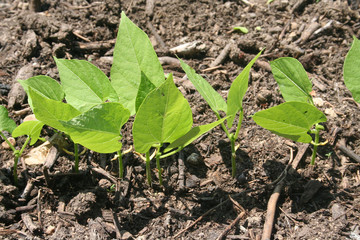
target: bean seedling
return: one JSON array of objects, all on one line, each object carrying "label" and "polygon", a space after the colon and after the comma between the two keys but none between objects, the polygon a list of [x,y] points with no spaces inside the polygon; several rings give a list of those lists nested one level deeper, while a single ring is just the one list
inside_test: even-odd
[{"label": "bean seedling", "polygon": [[[235,146],[235,143],[238,138],[241,125],[243,118],[243,109],[242,104],[243,98],[248,88],[248,82],[250,70],[252,66],[260,55],[262,51],[259,52],[255,58],[250,61],[250,62],[236,78],[231,85],[226,102],[222,97],[203,77],[198,74],[189,66],[180,59],[181,65],[187,76],[201,95],[206,101],[219,120],[221,119],[220,115],[220,111],[224,111],[228,117],[227,122],[227,126],[230,128],[227,128],[225,124],[221,122],[221,126],[231,143],[231,153],[232,173],[232,177],[236,177],[236,151],[239,146]],[[229,130],[233,125],[235,117],[239,113],[239,120],[236,129],[235,134],[229,132]]]},{"label": "bean seedling", "polygon": [[[319,140],[319,132],[325,128],[318,123],[327,121],[326,116],[315,107],[310,93],[312,90],[312,85],[303,67],[299,61],[293,58],[286,58],[280,58],[270,63],[274,77],[279,85],[282,95],[286,102],[274,107],[260,111],[253,115],[253,118],[256,123],[262,127],[280,136],[285,137],[298,142],[310,143],[314,146],[310,165],[314,165],[318,146],[326,144],[326,142],[320,143]],[[315,137],[314,142],[309,134],[309,133],[314,134]]]}]

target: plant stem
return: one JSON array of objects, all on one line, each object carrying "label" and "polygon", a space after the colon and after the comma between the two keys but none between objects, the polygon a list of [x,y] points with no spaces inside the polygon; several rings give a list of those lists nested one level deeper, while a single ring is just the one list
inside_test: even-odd
[{"label": "plant stem", "polygon": [[317,148],[319,144],[319,130],[316,124],[315,130],[313,132],[315,135],[315,142],[313,144],[314,148],[313,146],[313,150],[312,157],[310,165],[313,165],[311,166],[315,165],[316,154],[317,152]]},{"label": "plant stem", "polygon": [[0,135],[10,147],[15,154],[15,150],[16,152],[15,148],[6,137],[0,130]]},{"label": "plant stem", "polygon": [[166,154],[161,155],[160,158],[161,159],[165,158],[174,154],[182,150],[183,148],[184,147],[180,147]]},{"label": "plant stem", "polygon": [[232,177],[234,178],[236,175],[236,158],[235,141],[236,140],[233,136],[230,140],[231,142],[231,155],[232,171]]},{"label": "plant stem", "polygon": [[156,150],[157,151],[155,156],[156,158],[156,164],[158,171],[158,175],[160,187],[161,186],[163,185],[162,176],[162,169],[160,165],[160,158],[161,154],[160,150],[161,146],[158,146]]},{"label": "plant stem", "polygon": [[76,143],[74,143],[74,149],[75,165],[75,172],[78,173],[79,171],[79,161],[78,148],[78,144]]},{"label": "plant stem", "polygon": [[[224,123],[223,122],[220,124],[222,128],[226,134],[226,135],[230,140],[230,134]],[[219,121],[221,118],[218,112],[215,112],[215,114]]]},{"label": "plant stem", "polygon": [[148,150],[146,153],[146,174],[148,183],[151,187],[151,176],[150,161],[150,153]]},{"label": "plant stem", "polygon": [[119,178],[122,179],[123,177],[124,172],[123,167],[122,154],[121,150],[119,150],[117,151],[118,157],[119,173]]},{"label": "plant stem", "polygon": [[30,140],[30,137],[28,136],[25,142],[20,151],[15,150],[15,148],[14,147],[15,152],[14,150],[14,164],[13,171],[14,183],[16,186],[18,182],[17,169],[18,161],[22,154],[28,144]]}]

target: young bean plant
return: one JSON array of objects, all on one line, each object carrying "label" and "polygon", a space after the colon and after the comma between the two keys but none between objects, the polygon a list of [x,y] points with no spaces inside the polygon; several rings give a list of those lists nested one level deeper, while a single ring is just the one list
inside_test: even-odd
[{"label": "young bean plant", "polygon": [[[326,116],[314,106],[313,100],[310,94],[312,90],[312,85],[305,70],[299,61],[293,58],[284,57],[275,60],[270,63],[273,75],[278,84],[283,97],[286,102],[274,107],[260,111],[253,115],[253,118],[256,123],[262,127],[280,136],[285,137],[297,142],[310,143],[314,146],[310,165],[314,165],[318,146],[326,144],[326,142],[320,143],[320,139],[319,135],[320,131],[325,129],[319,123],[327,121]],[[313,140],[309,133],[315,136]]]},{"label": "young bean plant", "polygon": [[[191,81],[197,90],[206,101],[219,120],[221,119],[220,115],[220,111],[225,112],[227,117],[227,126],[223,123],[221,123],[221,126],[230,141],[231,145],[231,153],[232,173],[232,177],[236,177],[236,151],[240,145],[235,146],[236,142],[238,138],[243,118],[243,111],[242,102],[246,92],[248,88],[248,84],[249,74],[252,66],[260,55],[262,51],[254,58],[250,62],[236,78],[231,85],[230,89],[228,93],[227,102],[223,99],[221,95],[200,75],[195,72],[192,68],[181,60],[180,61],[182,67],[190,81]],[[230,133],[230,129],[234,124],[234,119],[237,114],[239,114],[239,119],[236,128],[235,133]]]},{"label": "young bean plant", "polygon": [[[12,119],[8,117],[8,111],[4,106],[0,106],[0,135],[6,142],[9,146],[13,152],[14,158],[13,174],[14,184],[17,185],[18,179],[17,172],[17,168],[18,162],[28,144],[32,145],[36,143],[39,138],[41,130],[44,124],[37,120],[28,121],[24,122],[17,127],[16,124]],[[8,139],[3,133],[2,131],[6,131],[10,134],[15,138],[23,135],[27,135],[25,142],[20,150],[16,149],[15,147]]]}]

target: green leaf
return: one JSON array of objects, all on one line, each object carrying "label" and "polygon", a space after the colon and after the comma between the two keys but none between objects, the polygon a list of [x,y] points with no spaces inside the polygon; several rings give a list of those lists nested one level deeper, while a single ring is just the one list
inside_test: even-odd
[{"label": "green leaf", "polygon": [[251,68],[255,62],[261,54],[263,50],[261,50],[247,65],[237,77],[233,82],[231,86],[228,94],[227,103],[227,116],[231,116],[230,117],[227,121],[228,128],[229,127],[231,127],[233,123],[234,119],[236,115],[239,111],[242,111],[242,105],[243,99],[248,88],[248,81]]},{"label": "green leaf", "polygon": [[354,100],[360,103],[360,42],[354,35],[354,40],[350,49],[345,59],[343,70],[343,75],[345,84],[352,94]]},{"label": "green leaf", "polygon": [[141,81],[138,91],[138,93],[136,98],[135,107],[137,113],[138,109],[142,103],[143,101],[150,92],[156,88],[142,71],[141,76]]},{"label": "green leaf", "polygon": [[215,122],[209,124],[198,126],[193,128],[187,133],[170,144],[164,151],[164,152],[168,152],[175,148],[183,147],[181,148],[183,148],[190,144],[199,137],[205,133],[209,131],[218,125],[222,123],[226,120],[226,117]]},{"label": "green leaf", "polygon": [[312,90],[312,86],[311,82],[308,77],[306,72],[301,63],[297,60],[293,58],[287,57],[282,58],[270,62],[271,68],[275,79],[279,85],[280,90],[285,101],[294,101],[305,102],[307,103],[312,102],[312,98],[310,94]]},{"label": "green leaf", "polygon": [[55,80],[47,76],[40,75],[38,76],[32,77],[26,80],[18,80],[18,81],[22,86],[27,94],[28,94],[28,102],[31,108],[33,108],[32,104],[32,100],[30,96],[29,95],[29,87],[30,87],[39,94],[47,98],[52,99],[58,101],[62,101],[64,97],[64,93],[60,84]]},{"label": "green leaf", "polygon": [[192,112],[188,102],[182,95],[175,85],[171,74],[161,86],[150,93],[145,99],[141,105],[136,115],[133,126],[134,147],[137,152],[144,153],[148,151],[154,144],[162,144],[167,142],[171,143],[188,132],[191,128],[193,122],[192,119]]},{"label": "green leaf", "polygon": [[245,27],[238,26],[240,27],[234,27],[233,29],[241,32],[245,34],[246,34],[250,31]]},{"label": "green leaf", "polygon": [[37,120],[31,120],[33,121],[28,121],[24,122],[14,129],[12,136],[15,138],[23,135],[27,135],[31,138],[30,145],[32,145],[36,143],[39,138],[41,131],[44,125],[43,123]]},{"label": "green leaf", "polygon": [[227,107],[226,103],[220,94],[214,90],[212,86],[203,78],[198,74],[190,66],[185,63],[180,59],[181,66],[189,79],[193,84],[202,97],[204,98],[214,112],[217,112],[221,110],[226,112]]},{"label": "green leaf", "polygon": [[326,116],[314,106],[310,104],[302,102],[286,102],[276,106],[256,113],[253,117],[254,121],[263,128],[267,129],[276,134],[290,139],[299,142],[309,143],[312,139],[308,132],[314,124],[322,122],[326,122]]},{"label": "green leaf", "polygon": [[56,63],[58,68],[61,82],[67,103],[68,103],[81,112],[84,112],[94,106],[107,101],[115,102],[119,101],[118,97],[109,80],[105,74],[99,69],[88,61],[82,60],[74,60],[58,59],[54,57]]},{"label": "green leaf", "polygon": [[119,103],[104,103],[94,107],[69,121],[60,121],[66,127],[67,131],[74,143],[78,143],[94,151],[101,153],[111,153],[120,150],[122,145],[120,141],[122,136],[120,135],[121,128],[128,120],[131,113]]},{"label": "green leaf", "polygon": [[114,59],[110,74],[111,78],[111,82],[119,97],[121,103],[130,110],[132,116],[135,114],[135,104],[142,75],[142,71],[147,76],[152,84],[157,87],[161,85],[165,80],[163,70],[155,52],[147,35],[126,17],[125,13],[122,11],[120,24],[114,51]]},{"label": "green leaf", "polygon": [[0,105],[0,131],[4,131],[4,130],[10,133],[11,134],[16,127],[17,127],[15,122],[8,116],[8,111],[4,106]]},{"label": "green leaf", "polygon": [[29,86],[29,95],[32,99],[33,105],[33,111],[37,119],[47,125],[56,129],[60,131],[66,132],[66,128],[64,128],[60,121],[67,121],[73,118],[81,113],[69,104],[47,98],[41,95],[35,91]]}]

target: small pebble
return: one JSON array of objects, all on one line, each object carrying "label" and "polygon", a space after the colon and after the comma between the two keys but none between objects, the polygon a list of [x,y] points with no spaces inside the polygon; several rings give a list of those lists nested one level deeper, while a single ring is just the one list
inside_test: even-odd
[{"label": "small pebble", "polygon": [[193,153],[187,157],[186,161],[190,164],[194,165],[198,165],[201,164],[202,160],[201,162],[201,158],[200,155],[196,153]]},{"label": "small pebble", "polygon": [[37,120],[34,114],[33,114],[26,116],[23,120],[23,122]]},{"label": "small pebble", "polygon": [[[11,148],[5,140],[1,145],[2,145],[3,149],[11,149]],[[13,137],[9,137],[8,139],[10,143],[14,146],[15,146],[16,142],[14,138]]]}]

